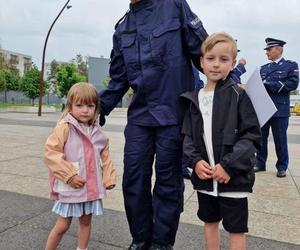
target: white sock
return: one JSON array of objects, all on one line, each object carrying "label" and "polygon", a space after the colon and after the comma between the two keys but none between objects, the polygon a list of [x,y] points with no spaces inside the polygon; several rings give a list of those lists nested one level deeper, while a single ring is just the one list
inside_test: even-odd
[{"label": "white sock", "polygon": [[77,248],[76,250],[87,250],[87,247],[86,249],[82,249],[78,247]]}]

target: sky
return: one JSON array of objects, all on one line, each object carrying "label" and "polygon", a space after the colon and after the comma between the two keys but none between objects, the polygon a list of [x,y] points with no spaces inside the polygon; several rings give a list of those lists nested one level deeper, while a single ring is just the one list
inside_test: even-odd
[{"label": "sky", "polygon": [[[252,72],[258,67],[268,62],[264,50],[266,37],[281,39],[287,42],[284,48],[284,58],[300,62],[300,0],[294,0],[209,0],[187,0],[192,10],[202,21],[208,33],[224,31],[230,34],[237,40],[240,51],[238,57],[247,59],[246,72],[242,77],[242,81],[246,82]],[[71,0],[69,4],[73,7],[65,10],[54,25],[49,37],[46,53],[46,63],[54,60],[59,61],[69,61],[77,55],[100,57],[109,57],[112,46],[112,36],[115,24],[125,13],[129,6],[129,0]],[[0,45],[2,49],[13,51],[32,56],[33,62],[40,68],[43,48],[46,36],[51,24],[67,0],[0,0]]]}]

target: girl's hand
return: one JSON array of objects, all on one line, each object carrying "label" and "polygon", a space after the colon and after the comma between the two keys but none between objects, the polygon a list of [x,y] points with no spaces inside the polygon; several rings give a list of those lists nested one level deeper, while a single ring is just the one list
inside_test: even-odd
[{"label": "girl's hand", "polygon": [[113,185],[111,185],[105,188],[108,190],[110,190],[114,188],[115,187],[114,183]]},{"label": "girl's hand", "polygon": [[213,178],[220,183],[224,183],[227,184],[229,182],[230,178],[230,176],[228,174],[220,164],[217,164],[214,169],[215,169],[212,177]]},{"label": "girl's hand", "polygon": [[213,175],[213,171],[211,167],[206,161],[202,160],[197,162],[195,168],[195,172],[200,179],[202,180],[211,179]]},{"label": "girl's hand", "polygon": [[73,177],[72,178],[69,184],[69,186],[70,184],[72,188],[77,189],[82,188],[84,186],[85,182],[85,180],[81,177],[82,176],[76,175]]}]

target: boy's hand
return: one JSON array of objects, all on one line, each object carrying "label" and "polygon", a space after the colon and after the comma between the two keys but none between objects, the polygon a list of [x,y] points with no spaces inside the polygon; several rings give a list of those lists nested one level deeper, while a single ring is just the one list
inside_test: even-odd
[{"label": "boy's hand", "polygon": [[85,183],[85,181],[81,176],[77,175],[75,175],[70,182],[69,185],[71,185],[72,188],[77,189],[78,189],[83,187]]},{"label": "boy's hand", "polygon": [[211,179],[213,175],[213,172],[211,167],[206,161],[202,160],[197,162],[195,168],[195,172],[200,179],[202,180]]},{"label": "boy's hand", "polygon": [[229,182],[230,178],[230,177],[224,169],[220,164],[217,164],[214,169],[214,174],[213,172],[212,178],[219,182],[219,183],[223,183],[227,184]]}]

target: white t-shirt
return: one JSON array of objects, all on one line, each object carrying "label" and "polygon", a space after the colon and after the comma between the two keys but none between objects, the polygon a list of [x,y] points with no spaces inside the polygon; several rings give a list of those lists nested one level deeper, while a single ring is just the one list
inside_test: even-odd
[{"label": "white t-shirt", "polygon": [[[212,133],[212,119],[213,103],[214,91],[205,91],[204,88],[199,91],[198,97],[199,107],[202,114],[203,122],[203,126],[204,130],[203,137],[205,144],[210,166],[215,166],[214,153],[213,155]],[[218,196],[236,198],[244,198],[248,196],[248,192],[226,192],[218,193],[218,183],[214,178],[213,183],[213,191],[211,191],[199,190],[199,192],[214,196]]]}]

